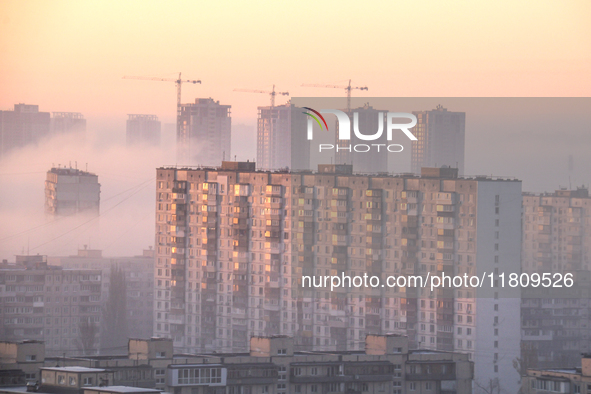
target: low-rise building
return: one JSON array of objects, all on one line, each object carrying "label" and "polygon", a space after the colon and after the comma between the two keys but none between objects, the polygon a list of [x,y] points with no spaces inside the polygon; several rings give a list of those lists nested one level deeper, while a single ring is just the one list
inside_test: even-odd
[{"label": "low-rise building", "polygon": [[45,346],[42,341],[28,340],[13,342],[4,341],[0,342],[0,386],[18,385],[22,385],[29,381],[35,381],[39,379],[39,368],[44,365],[45,357]]},{"label": "low-rise building", "polygon": [[525,394],[560,393],[566,393],[587,394],[591,393],[591,354],[583,354],[581,360],[581,367],[575,367],[570,366],[562,368],[542,369],[528,369],[526,375],[522,380],[522,385],[520,393]]},{"label": "low-rise building", "polygon": [[293,338],[282,336],[250,338],[251,353],[218,354],[198,355],[193,363],[168,365],[166,376],[167,391],[181,394],[209,394],[228,393],[232,394],[255,393],[384,393],[399,394],[416,391],[430,393],[458,393],[467,394],[472,393],[473,365],[466,354],[428,350],[408,350],[408,337],[395,335],[367,335],[365,351],[299,352],[293,350]]}]

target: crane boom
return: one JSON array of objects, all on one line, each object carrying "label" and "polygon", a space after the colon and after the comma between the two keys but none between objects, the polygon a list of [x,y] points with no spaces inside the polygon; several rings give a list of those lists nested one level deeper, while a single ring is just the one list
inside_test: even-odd
[{"label": "crane boom", "polygon": [[330,88],[345,89],[347,97],[347,112],[349,113],[351,109],[351,90],[355,89],[362,90],[368,90],[368,87],[352,87],[351,85],[351,81],[350,79],[347,86],[330,85],[316,84],[303,84],[300,86],[305,87],[328,88]]},{"label": "crane boom", "polygon": [[260,93],[265,93],[270,95],[271,99],[271,109],[275,107],[275,96],[278,95],[282,95],[286,96],[289,95],[289,92],[276,92],[275,89],[275,85],[273,85],[273,87],[272,91],[257,90],[249,89],[235,89],[233,90],[239,92]]},{"label": "crane boom", "polygon": [[201,80],[193,80],[187,79],[183,80],[181,77],[181,73],[179,71],[178,78],[167,78],[151,77],[129,76],[124,76],[123,79],[145,80],[152,81],[174,82],[177,88],[177,117],[176,121],[177,143],[178,145],[180,140],[183,133],[181,126],[181,89],[183,83],[201,84]]}]

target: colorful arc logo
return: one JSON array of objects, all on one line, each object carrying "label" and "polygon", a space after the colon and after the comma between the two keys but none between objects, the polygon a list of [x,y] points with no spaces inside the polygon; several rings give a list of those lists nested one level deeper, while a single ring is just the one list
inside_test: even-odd
[{"label": "colorful arc logo", "polygon": [[[302,107],[305,109],[312,112],[317,115],[321,119],[325,126],[327,131],[328,131],[328,127],[326,122],[323,116],[317,111],[311,108],[307,107]],[[319,125],[322,131],[323,127],[321,122],[320,124],[320,120],[315,116],[314,115],[307,112],[302,112],[305,114],[309,116],[315,120]]]}]

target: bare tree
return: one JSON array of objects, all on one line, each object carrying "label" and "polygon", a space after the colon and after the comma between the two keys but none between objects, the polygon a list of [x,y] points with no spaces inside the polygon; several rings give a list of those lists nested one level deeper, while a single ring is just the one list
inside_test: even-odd
[{"label": "bare tree", "polygon": [[104,339],[108,340],[108,347],[112,348],[125,347],[128,342],[127,299],[127,289],[125,277],[125,273],[121,268],[116,265],[112,265],[110,275],[110,284],[108,297],[104,311],[103,328]]},{"label": "bare tree", "polygon": [[79,325],[79,337],[77,343],[77,347],[82,353],[84,355],[93,354],[96,350],[96,338],[98,331],[97,325],[86,318],[81,318]]},{"label": "bare tree", "polygon": [[484,384],[480,383],[480,382],[475,380],[475,384],[478,388],[480,393],[491,394],[500,394],[501,392],[501,388],[500,383],[498,378],[493,378],[495,379],[490,379]]}]

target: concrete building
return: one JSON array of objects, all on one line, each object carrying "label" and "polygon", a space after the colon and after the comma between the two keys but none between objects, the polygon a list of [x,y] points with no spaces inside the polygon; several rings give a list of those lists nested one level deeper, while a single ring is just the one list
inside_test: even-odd
[{"label": "concrete building", "polygon": [[28,340],[13,342],[4,341],[0,342],[0,387],[5,386],[11,386],[24,385],[29,381],[36,381],[40,379],[39,368],[44,366],[45,358],[45,346],[42,341]]},{"label": "concrete building", "polygon": [[0,308],[0,338],[6,341],[19,341],[30,340],[45,341],[47,355],[82,354],[95,351],[100,335],[101,311],[100,307],[101,289],[101,271],[85,269],[65,269],[48,265],[46,256],[16,256],[16,264],[0,263],[0,296],[2,300],[2,308]]},{"label": "concrete building", "polygon": [[[400,394],[413,392],[455,394],[472,394],[473,364],[465,354],[426,350],[414,351],[408,349],[408,338],[396,335],[367,335],[365,349],[356,351],[316,352],[294,350],[294,339],[284,336],[256,337],[250,338],[250,351],[240,353],[172,354],[172,340],[162,338],[130,339],[127,355],[47,358],[42,366],[38,367],[41,377],[41,391],[73,392],[82,394],[107,393],[151,393],[151,388],[177,394],[246,393],[327,393],[331,392]],[[0,390],[0,393],[23,392],[19,388]],[[99,392],[96,386],[102,383]]]},{"label": "concrete building", "polygon": [[417,124],[411,131],[418,141],[412,141],[411,171],[416,174],[420,174],[422,167],[436,167],[447,166],[459,169],[459,174],[464,175],[465,127],[465,112],[451,112],[439,105],[434,110],[424,111],[415,111],[411,112],[417,117]]},{"label": "concrete building", "polygon": [[[126,335],[133,338],[148,338],[152,336],[153,330],[154,251],[152,249],[144,250],[142,256],[116,257],[102,257],[102,250],[93,250],[85,248],[78,251],[78,255],[70,256],[48,256],[49,265],[59,266],[65,269],[85,269],[100,270],[102,277],[102,283],[101,307],[103,312],[107,307],[111,289],[111,279],[115,271],[120,271],[125,277],[125,300],[119,304],[124,306],[126,317]],[[112,345],[113,338],[109,336],[107,329],[102,329],[101,348],[109,349]],[[110,324],[107,319],[103,319],[103,324]]]},{"label": "concrete building", "polygon": [[83,213],[93,215],[98,215],[100,211],[100,186],[97,175],[89,172],[71,168],[53,168],[47,172],[47,177],[45,183],[45,213],[51,216],[63,216],[74,215]]},{"label": "concrete building", "polygon": [[586,187],[573,190],[560,189],[552,193],[535,194],[523,193],[523,228],[522,271],[531,274],[551,274],[553,283],[556,278],[554,274],[562,275],[569,273],[574,275],[574,286],[562,295],[545,291],[528,290],[523,292],[522,311],[522,360],[529,360],[529,367],[554,368],[566,365],[575,365],[580,360],[580,352],[591,352],[591,338],[589,334],[591,307],[591,255],[588,247],[591,243],[591,198]]},{"label": "concrete building", "polygon": [[409,351],[407,338],[398,336],[367,336],[368,347],[364,351],[318,352],[298,352],[293,350],[293,337],[270,337],[253,337],[250,341],[251,354],[213,354],[200,356],[191,363],[183,365],[169,365],[167,372],[167,390],[180,394],[197,393],[324,393],[387,393],[398,394],[414,392],[432,393],[472,393],[473,366],[465,354],[431,351]]},{"label": "concrete building", "polygon": [[127,146],[141,145],[160,146],[161,138],[161,123],[156,115],[151,115],[129,114],[126,126],[126,140]]},{"label": "concrete building", "polygon": [[86,131],[86,120],[83,115],[84,114],[73,112],[53,112],[51,120],[51,131],[52,135],[69,134],[73,134],[84,135]]},{"label": "concrete building", "polygon": [[303,277],[345,274],[352,276],[366,274],[378,277],[385,284],[388,276],[467,275],[500,272],[519,272],[521,244],[521,181],[489,178],[458,178],[457,169],[441,168],[423,169],[423,175],[380,176],[353,175],[351,166],[322,165],[317,173],[256,172],[254,163],[224,163],[220,169],[158,168],[157,178],[155,297],[154,334],[174,339],[175,348],[196,351],[243,351],[246,338],[262,335],[287,335],[296,338],[298,349],[334,351],[362,349],[366,334],[398,333],[408,335],[411,348],[466,352],[475,363],[475,380],[484,383],[498,379],[506,392],[517,392],[518,377],[511,363],[519,356],[520,324],[520,294],[517,288],[478,292],[474,288],[438,289],[383,287],[317,287],[303,282]]},{"label": "concrete building", "polygon": [[[355,152],[352,148],[358,144],[367,144],[369,141],[362,140],[352,131],[350,140],[342,140],[338,139],[338,125],[335,134],[336,144],[339,148],[335,154],[335,164],[342,164],[353,165],[356,172],[368,174],[384,173],[388,171],[388,155],[384,154],[375,154],[368,152]],[[385,123],[384,116],[389,111],[379,110],[367,105],[352,110],[352,115],[350,115],[352,128],[357,127],[360,132],[367,135],[375,134],[379,130],[380,119]],[[371,144],[379,144],[388,145],[387,133],[383,132],[380,138],[371,141]]]},{"label": "concrete building", "polygon": [[177,138],[177,161],[183,165],[192,165],[219,166],[224,158],[230,159],[231,155],[231,105],[222,105],[210,98],[196,98],[194,104],[182,104],[180,111],[180,128]]},{"label": "concrete building", "polygon": [[[297,108],[289,103],[273,107],[265,106],[258,107],[257,134],[257,165],[259,169],[267,170],[290,169],[304,170],[309,168],[310,154],[310,144],[305,134],[306,126],[306,119],[301,108]],[[292,133],[292,128],[299,129],[301,133]]]},{"label": "concrete building", "polygon": [[522,384],[520,393],[525,394],[564,393],[568,393],[587,394],[591,393],[591,354],[583,353],[579,363],[581,367],[574,367],[568,364],[563,367],[548,369],[528,369],[527,374],[522,380]]},{"label": "concrete building", "polygon": [[560,189],[552,193],[537,194],[524,193],[523,197],[524,233],[522,259],[524,272],[532,273],[555,272],[570,272],[578,270],[591,270],[591,251],[584,246],[591,244],[591,199],[587,188],[579,188],[575,190]]},{"label": "concrete building", "polygon": [[42,139],[50,135],[50,116],[49,112],[39,112],[38,105],[14,104],[14,111],[0,111],[0,159],[4,158],[8,153],[18,148],[37,143]]}]

